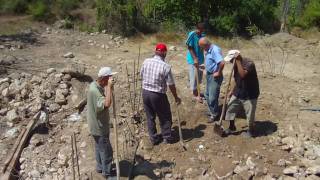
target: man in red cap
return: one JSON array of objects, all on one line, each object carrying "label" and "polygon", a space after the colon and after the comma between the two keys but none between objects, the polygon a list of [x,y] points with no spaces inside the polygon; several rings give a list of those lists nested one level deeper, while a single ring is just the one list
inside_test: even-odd
[{"label": "man in red cap", "polygon": [[[142,86],[143,90],[142,94],[144,107],[145,113],[146,111],[148,130],[150,138],[153,145],[159,144],[162,140],[166,143],[172,143],[173,139],[171,131],[172,121],[172,116],[169,102],[166,94],[167,86],[168,86],[175,99],[176,103],[180,104],[181,100],[177,94],[175,85],[173,77],[171,70],[171,66],[165,62],[166,52],[167,54],[167,49],[166,45],[162,43],[158,43],[155,49],[155,53],[154,57],[145,59],[145,60],[141,68]],[[157,115],[160,123],[161,135],[157,134],[156,124],[155,121]]]}]

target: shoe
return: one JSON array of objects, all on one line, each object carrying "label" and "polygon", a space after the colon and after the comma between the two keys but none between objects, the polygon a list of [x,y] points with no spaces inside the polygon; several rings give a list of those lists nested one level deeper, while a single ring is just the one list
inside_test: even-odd
[{"label": "shoe", "polygon": [[242,136],[243,136],[247,138],[253,138],[254,136],[252,132],[248,131],[244,132],[243,131]]},{"label": "shoe", "polygon": [[116,173],[116,169],[112,169],[110,172],[110,174],[103,174],[103,177],[106,179],[110,180],[111,179],[115,179],[117,175]]},{"label": "shoe", "polygon": [[164,139],[163,142],[165,144],[173,144],[173,140],[169,139]]},{"label": "shoe", "polygon": [[204,103],[204,99],[200,97],[196,96],[194,96],[192,101],[195,102],[197,102],[203,104]]},{"label": "shoe", "polygon": [[159,138],[151,140],[152,145],[154,146],[160,144],[162,140]]},{"label": "shoe", "polygon": [[102,172],[102,170],[96,170],[97,173],[101,174]]},{"label": "shoe", "polygon": [[219,116],[215,116],[211,115],[208,120],[208,123],[213,123],[213,122],[218,120],[217,117]]},{"label": "shoe", "polygon": [[230,127],[223,132],[227,135],[229,135],[235,132],[236,131],[236,127],[234,126],[232,126]]}]

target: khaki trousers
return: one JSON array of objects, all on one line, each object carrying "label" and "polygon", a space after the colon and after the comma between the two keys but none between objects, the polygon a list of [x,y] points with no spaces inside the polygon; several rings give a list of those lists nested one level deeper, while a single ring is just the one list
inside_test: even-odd
[{"label": "khaki trousers", "polygon": [[252,128],[253,128],[255,119],[255,114],[257,103],[257,99],[250,99],[246,100],[240,99],[233,95],[230,99],[227,106],[226,116],[225,119],[228,120],[235,120],[236,116],[239,111],[241,106],[244,108],[246,116],[247,122],[248,120],[249,129]]}]

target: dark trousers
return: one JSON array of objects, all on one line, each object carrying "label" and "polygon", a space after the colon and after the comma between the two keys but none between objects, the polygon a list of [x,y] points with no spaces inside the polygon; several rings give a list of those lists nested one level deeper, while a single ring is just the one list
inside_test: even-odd
[{"label": "dark trousers", "polygon": [[166,94],[153,92],[145,90],[143,90],[143,97],[144,109],[146,113],[147,119],[148,130],[151,141],[155,141],[159,138],[157,134],[156,124],[155,120],[157,115],[159,119],[161,131],[161,134],[164,139],[168,139],[168,140],[172,138],[171,133],[172,120],[172,116],[169,102]]},{"label": "dark trousers", "polygon": [[95,141],[95,153],[97,165],[96,168],[97,171],[102,171],[102,174],[106,176],[110,175],[113,153],[112,147],[108,136],[93,136],[93,137]]}]

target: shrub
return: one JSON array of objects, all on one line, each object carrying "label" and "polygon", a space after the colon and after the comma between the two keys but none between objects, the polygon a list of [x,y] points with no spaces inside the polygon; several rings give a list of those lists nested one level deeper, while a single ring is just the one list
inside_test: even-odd
[{"label": "shrub", "polygon": [[170,33],[177,32],[185,32],[187,29],[185,25],[182,20],[178,20],[174,21],[173,20],[169,20],[167,21],[163,21],[165,22],[161,23],[160,27],[160,31],[165,32],[172,32]]},{"label": "shrub", "polygon": [[309,28],[313,26],[317,26],[320,27],[320,1],[318,0],[309,0],[311,1],[307,4],[302,17],[300,21],[300,25],[301,23],[305,28]]},{"label": "shrub", "polygon": [[29,13],[33,16],[34,19],[39,20],[45,20],[49,17],[50,13],[50,9],[48,3],[43,0],[37,0],[37,1],[29,5],[28,8]]},{"label": "shrub", "polygon": [[0,8],[1,12],[12,13],[25,13],[27,9],[27,6],[29,2],[28,0],[0,0]]},{"label": "shrub", "polygon": [[66,17],[70,16],[70,11],[73,10],[78,7],[79,2],[80,4],[79,0],[56,0],[55,7],[57,15],[61,18],[68,18]]},{"label": "shrub", "polygon": [[213,31],[219,34],[224,35],[228,35],[233,34],[236,30],[236,21],[234,17],[232,16],[219,16],[213,19],[210,19],[209,23],[213,26]]}]

